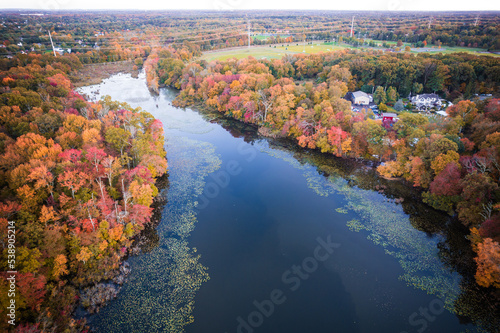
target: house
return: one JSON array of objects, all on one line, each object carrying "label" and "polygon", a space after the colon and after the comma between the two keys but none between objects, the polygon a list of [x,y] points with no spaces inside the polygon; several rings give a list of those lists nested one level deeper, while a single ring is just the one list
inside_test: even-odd
[{"label": "house", "polygon": [[382,113],[382,123],[383,127],[388,128],[392,127],[393,124],[398,120],[397,115],[398,114],[392,113]]},{"label": "house", "polygon": [[411,103],[416,106],[417,110],[427,110],[432,108],[435,107],[439,110],[441,108],[442,104],[440,97],[436,94],[424,94],[420,95],[417,95],[411,98]]},{"label": "house", "polygon": [[370,95],[364,92],[360,91],[355,91],[357,92],[351,92],[347,94],[346,95],[346,99],[350,100],[353,104],[360,105],[369,105],[370,101]]},{"label": "house", "polygon": [[446,117],[448,116],[448,113],[445,111],[438,111],[435,113],[441,116]]},{"label": "house", "polygon": [[487,99],[492,98],[492,94],[482,94],[480,95],[476,94],[476,95],[479,99],[479,100],[483,101]]},{"label": "house", "polygon": [[383,122],[389,121],[391,122],[395,122],[397,119],[397,114],[393,113],[384,113],[382,114],[383,120]]}]

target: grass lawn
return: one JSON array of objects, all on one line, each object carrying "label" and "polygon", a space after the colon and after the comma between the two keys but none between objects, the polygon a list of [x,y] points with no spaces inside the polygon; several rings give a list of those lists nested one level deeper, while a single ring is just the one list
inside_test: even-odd
[{"label": "grass lawn", "polygon": [[201,58],[209,62],[215,60],[226,60],[231,58],[235,58],[239,59],[249,57],[247,56],[252,56],[257,59],[261,59],[265,58],[270,59],[275,58],[279,58],[283,57],[287,53],[294,53],[296,52],[287,51],[281,48],[259,47],[252,47],[251,49],[243,48],[228,50],[223,49],[219,51],[213,52],[208,52],[203,54]]},{"label": "grass lawn", "polygon": [[485,55],[498,57],[500,56],[499,54],[489,53],[484,49],[477,48],[457,47],[452,47],[444,46],[437,52],[447,53],[462,52],[471,53],[477,55]]},{"label": "grass lawn", "polygon": [[296,44],[298,43],[291,43],[290,46],[285,46],[288,44],[282,44],[270,47],[269,46],[245,48],[241,48],[229,50],[223,50],[212,52],[207,52],[203,54],[201,58],[209,62],[215,60],[226,60],[234,57],[238,59],[245,58],[249,56],[253,56],[257,59],[261,59],[265,58],[269,59],[276,58],[280,58],[289,53],[296,54],[294,53],[310,53],[327,52],[347,48],[343,46],[319,44],[307,45],[305,47],[305,52],[303,43],[298,46]]},{"label": "grass lawn", "polygon": [[316,43],[310,44],[306,44],[304,48],[304,43],[297,43],[299,44],[297,47],[296,43],[290,43],[290,46],[285,46],[289,44],[285,44],[284,48],[281,45],[276,48],[294,53],[311,53],[328,52],[336,50],[344,49],[347,47],[336,45],[331,45],[331,43],[327,44],[322,43],[320,44]]},{"label": "grass lawn", "polygon": [[[270,38],[271,36],[272,35],[267,35],[257,34],[259,35],[255,35],[251,36],[252,39],[257,38],[255,39],[262,40],[266,40]],[[274,37],[280,36],[280,38],[287,38],[291,36],[288,34],[275,34]]]},{"label": "grass lawn", "polygon": [[[397,42],[395,41],[389,41],[375,40],[367,38],[365,41],[372,41],[376,43],[378,45],[383,45],[381,44],[386,43],[392,46],[397,45]],[[411,43],[407,43],[403,42],[403,45],[401,47],[403,50],[405,46],[410,46],[411,48]],[[380,46],[381,48],[383,47],[381,46]]]},{"label": "grass lawn", "polygon": [[[227,50],[222,49],[218,51],[204,53],[201,58],[209,62],[215,60],[226,60],[234,57],[238,59],[245,58],[249,56],[253,56],[257,59],[261,59],[265,58],[270,59],[283,57],[285,54],[290,53],[294,54],[299,53],[305,53],[309,54],[313,53],[326,52],[343,49],[356,49],[354,47],[344,43],[332,45],[332,43],[318,43],[308,44],[298,43],[298,46],[296,42],[288,44],[286,43],[270,47],[268,46],[246,48],[242,48]],[[412,48],[411,53],[418,53],[424,52],[433,53],[443,53],[466,52],[478,55],[486,55],[500,57],[498,54],[484,53],[484,49],[459,47],[443,47],[440,49],[437,47],[432,46],[424,48]],[[395,44],[397,42],[388,42],[391,44]],[[357,49],[361,49],[363,47],[357,47]],[[404,46],[402,48],[404,51]]]},{"label": "grass lawn", "polygon": [[265,40],[269,38],[269,36],[259,35],[255,35],[250,37],[253,38],[251,39],[255,38],[259,40]]},{"label": "grass lawn", "polygon": [[[486,55],[498,57],[500,55],[491,53],[487,53],[485,49],[478,48],[460,47],[455,47],[443,46],[440,48],[434,45],[429,45],[423,48],[416,48],[412,47],[410,43],[402,43],[405,44],[401,47],[401,51],[405,49],[403,48],[407,45],[411,47],[411,53],[420,53],[424,52],[431,53],[444,53],[448,54],[451,53],[462,52],[471,53],[477,55]],[[392,41],[373,40],[375,43],[380,44],[387,43],[391,45],[394,45],[398,42]],[[371,39],[365,39],[368,41]]]}]

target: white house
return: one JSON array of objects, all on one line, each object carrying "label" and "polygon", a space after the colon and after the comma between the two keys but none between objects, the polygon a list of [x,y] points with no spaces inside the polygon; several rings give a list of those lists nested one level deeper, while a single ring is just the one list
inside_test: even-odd
[{"label": "white house", "polygon": [[366,93],[361,91],[358,91],[350,93],[350,99],[353,104],[362,105],[369,105],[370,101],[370,96]]},{"label": "white house", "polygon": [[417,95],[413,97],[412,96],[411,102],[415,105],[418,110],[427,110],[433,108],[431,107],[436,107],[437,109],[441,109],[442,103],[440,97],[436,94],[424,94],[420,95]]}]

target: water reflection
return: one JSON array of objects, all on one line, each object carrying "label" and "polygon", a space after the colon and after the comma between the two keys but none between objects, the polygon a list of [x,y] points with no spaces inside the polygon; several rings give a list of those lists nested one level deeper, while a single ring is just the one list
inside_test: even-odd
[{"label": "water reflection", "polygon": [[[94,321],[94,327],[103,332],[184,331],[193,320],[194,299],[208,278],[207,270],[195,249],[186,241],[197,220],[197,200],[203,191],[206,176],[219,168],[222,162],[215,150],[221,148],[200,140],[208,140],[209,135],[222,136],[217,130],[218,124],[234,138],[241,139],[263,153],[285,161],[301,172],[309,187],[321,197],[336,195],[345,199],[345,205],[334,210],[340,221],[345,221],[349,229],[363,235],[398,261],[403,271],[400,279],[414,287],[435,295],[444,302],[446,308],[458,315],[462,323],[472,322],[495,332],[499,324],[498,304],[493,301],[494,291],[476,287],[473,277],[472,253],[462,227],[454,219],[423,204],[419,192],[401,181],[390,181],[379,177],[370,165],[359,161],[343,159],[300,148],[289,140],[283,139],[277,140],[260,137],[255,127],[223,117],[218,113],[173,109],[170,101],[177,95],[174,90],[162,89],[160,97],[151,97],[145,83],[125,77],[115,78],[115,84],[101,87],[102,93],[143,108],[152,113],[164,123],[166,133],[170,175],[169,203],[162,212],[162,221],[151,238],[150,252],[132,259],[133,272],[130,281],[115,302],[103,310]],[[329,280],[316,281],[307,285],[309,296],[301,304],[314,304],[324,297],[317,285],[343,286],[329,296],[342,299],[345,312],[335,318],[339,323],[328,323],[338,331],[352,332],[358,330],[356,308],[362,306],[354,303],[337,273],[332,273]],[[235,239],[224,239],[224,244],[211,245],[232,251],[240,245],[247,257],[251,255],[252,244],[247,244],[248,236]],[[208,297],[214,306],[223,300],[229,302],[237,296],[242,298],[246,284],[242,281],[239,289],[236,285],[222,286],[234,291],[231,295],[219,294]],[[248,215],[256,220],[267,213],[267,206],[257,198],[248,198]],[[392,300],[382,288],[377,293],[377,306],[391,308],[391,304],[405,300]],[[229,216],[241,214],[242,207],[234,208],[224,201],[221,210]],[[244,232],[260,232],[250,225]],[[320,314],[310,315],[321,322]],[[265,252],[256,254],[261,258],[266,256]],[[342,323],[345,316],[353,320]],[[276,326],[274,332],[280,332],[280,327]],[[346,218],[345,212],[355,217]],[[256,178],[248,181],[256,182],[261,181]],[[237,261],[225,264],[238,265]],[[331,311],[341,311],[333,306]],[[272,326],[280,322],[278,317]]]},{"label": "water reflection", "polygon": [[[402,278],[415,287],[437,295],[445,300],[446,308],[456,314],[462,324],[472,323],[489,332],[498,332],[500,325],[500,292],[492,288],[488,289],[477,286],[474,279],[475,267],[473,259],[475,255],[466,237],[467,229],[457,219],[430,207],[422,202],[419,190],[402,180],[389,180],[379,177],[371,165],[352,159],[343,159],[300,148],[290,140],[282,139],[278,140],[263,138],[257,134],[256,128],[233,120],[215,116],[215,121],[223,127],[235,138],[242,138],[250,144],[264,139],[269,146],[268,152],[277,155],[272,150],[285,152],[281,157],[300,168],[307,165],[315,167],[318,175],[323,177],[323,182],[312,182],[320,195],[327,195],[329,186],[340,180],[340,187],[348,190],[340,191],[349,196],[349,192],[354,191],[359,196],[363,189],[372,192],[361,196],[369,197],[376,193],[383,196],[383,203],[393,203],[387,207],[392,215],[397,215],[393,205],[399,205],[406,216],[412,228],[425,233],[429,239],[436,239],[435,245],[436,255],[425,251],[421,245],[413,247],[409,246],[411,242],[405,241],[401,243],[389,241],[398,236],[396,232],[404,232],[401,228],[391,235],[391,226],[386,224],[384,230],[368,227],[355,220],[347,222],[350,229],[356,231],[365,230],[372,233],[372,240],[387,248],[387,253],[397,257],[407,272]],[[353,208],[362,215],[376,207]],[[370,211],[368,221],[378,215]],[[400,216],[393,221],[399,223],[405,218]],[[381,202],[378,197],[374,202]],[[405,236],[410,239],[411,233]],[[356,201],[356,195],[352,199]]]}]

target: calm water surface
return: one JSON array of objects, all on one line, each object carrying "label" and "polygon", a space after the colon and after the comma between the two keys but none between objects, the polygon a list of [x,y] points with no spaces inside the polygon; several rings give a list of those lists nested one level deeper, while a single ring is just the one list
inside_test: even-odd
[{"label": "calm water surface", "polygon": [[[468,252],[461,233],[446,226],[448,218],[422,205],[416,194],[402,184],[379,179],[371,169],[351,161],[344,161],[296,148],[286,142],[263,139],[251,127],[192,110],[175,108],[170,104],[177,92],[167,89],[161,90],[160,96],[152,96],[147,89],[142,75],[137,78],[122,74],[111,77],[100,85],[80,89],[92,98],[106,95],[150,112],[164,123],[170,187],[162,193],[167,199],[157,231],[159,242],[151,251],[129,259],[132,273],[117,298],[89,320],[97,332],[187,332],[191,333],[222,332],[447,332],[476,331],[475,327],[453,313],[460,295],[464,293],[462,276],[456,272],[456,259]],[[403,203],[397,203],[392,199],[403,197]]]}]

